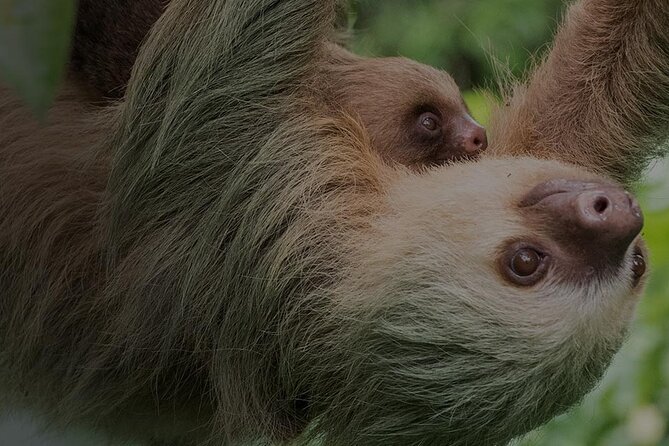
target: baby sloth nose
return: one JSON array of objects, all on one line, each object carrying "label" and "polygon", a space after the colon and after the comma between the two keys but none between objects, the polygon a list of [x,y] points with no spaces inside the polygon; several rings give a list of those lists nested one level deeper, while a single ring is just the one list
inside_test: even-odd
[{"label": "baby sloth nose", "polygon": [[551,220],[550,229],[558,238],[571,244],[580,251],[589,252],[592,260],[599,257],[601,261],[620,259],[643,228],[643,216],[637,201],[627,192],[616,185],[601,183],[592,183],[564,180],[553,180],[536,186],[521,202],[521,207],[532,207]]},{"label": "baby sloth nose", "polygon": [[464,115],[466,116],[456,124],[457,127],[456,132],[461,141],[461,149],[467,154],[471,156],[479,153],[485,150],[488,146],[486,130],[468,115]]}]

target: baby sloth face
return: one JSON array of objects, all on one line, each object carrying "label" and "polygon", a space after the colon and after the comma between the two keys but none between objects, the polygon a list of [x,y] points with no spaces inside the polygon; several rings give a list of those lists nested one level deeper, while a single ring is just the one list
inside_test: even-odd
[{"label": "baby sloth face", "polygon": [[332,47],[332,53],[341,55],[327,69],[331,85],[328,91],[328,100],[360,120],[369,135],[373,148],[388,164],[402,164],[416,170],[461,160],[477,158],[486,150],[488,143],[485,129],[472,118],[456,83],[448,73],[401,57],[366,59],[345,52],[340,48]]},{"label": "baby sloth face", "polygon": [[[375,445],[373,438],[397,438],[393,444],[414,444],[411,439],[422,438],[422,444],[497,444],[540,425],[579,401],[598,381],[622,343],[644,281],[646,253],[639,235],[644,220],[636,200],[616,184],[580,169],[555,162],[516,158],[484,160],[441,167],[421,174],[409,174],[390,191],[387,214],[375,225],[380,234],[365,251],[364,265],[352,288],[361,294],[344,293],[338,313],[346,316],[337,325],[354,324],[338,358],[360,352],[354,362],[361,372],[347,374],[342,385],[356,396],[352,414],[369,433],[369,444]],[[412,423],[397,423],[398,416]]]}]

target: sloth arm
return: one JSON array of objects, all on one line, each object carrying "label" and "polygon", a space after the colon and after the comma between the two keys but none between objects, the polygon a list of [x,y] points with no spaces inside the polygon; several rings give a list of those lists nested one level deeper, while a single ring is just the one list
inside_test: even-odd
[{"label": "sloth arm", "polygon": [[493,119],[495,154],[530,155],[578,164],[613,177],[627,185],[637,180],[651,160],[666,153],[669,134],[669,3],[665,0],[584,0],[571,6],[546,58],[533,73],[526,85],[518,88],[507,105],[497,110]]}]

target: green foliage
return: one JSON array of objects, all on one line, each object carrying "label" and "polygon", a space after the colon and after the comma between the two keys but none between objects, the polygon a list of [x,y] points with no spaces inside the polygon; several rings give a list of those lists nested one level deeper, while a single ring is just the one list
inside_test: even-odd
[{"label": "green foliage", "polygon": [[55,95],[56,89],[64,71],[74,18],[75,5],[74,0],[0,0],[0,77],[15,88],[38,115],[43,116]]},{"label": "green foliage", "polygon": [[527,67],[528,61],[552,36],[564,2],[558,0],[451,0],[447,1],[425,0],[408,1],[404,0],[359,0],[356,4],[356,35],[355,48],[360,53],[379,56],[402,55],[445,69],[453,75],[460,86],[465,89],[475,86],[485,86],[497,76],[499,67],[495,60],[500,58],[503,75],[508,67],[513,74],[518,75]]},{"label": "green foliage", "polygon": [[473,118],[483,125],[485,125],[489,120],[491,112],[490,104],[485,95],[485,94],[472,91],[465,91],[463,94],[464,99],[470,111]]}]

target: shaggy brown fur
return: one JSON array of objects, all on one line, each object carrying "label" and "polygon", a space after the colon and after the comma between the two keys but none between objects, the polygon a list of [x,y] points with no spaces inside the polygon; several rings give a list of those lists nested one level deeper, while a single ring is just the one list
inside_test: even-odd
[{"label": "shaggy brown fur", "polygon": [[[456,84],[447,73],[403,58],[366,59],[355,55],[336,44],[328,45],[330,55],[323,64],[321,74],[313,86],[335,112],[340,109],[359,117],[366,127],[371,137],[373,146],[386,161],[419,168],[477,156],[488,147],[484,129],[472,119]],[[80,2],[70,72],[82,82],[95,88],[103,96],[118,99],[122,97],[141,43],[167,4],[168,0],[113,0],[85,0]],[[426,117],[435,120],[437,129],[428,131],[421,122]]]},{"label": "shaggy brown fur", "polygon": [[[607,185],[609,180],[559,161],[524,158],[490,158],[415,172],[380,162],[359,119],[333,111],[314,88],[329,57],[336,2],[317,0],[174,0],[142,48],[124,101],[109,108],[86,104],[76,86],[63,91],[45,127],[39,127],[9,91],[0,91],[0,381],[2,403],[31,406],[61,422],[82,423],[121,438],[169,443],[238,445],[248,441],[304,445],[317,438],[324,446],[498,445],[533,428],[573,405],[596,383],[621,344],[641,288],[633,274],[634,253],[643,248],[637,239],[608,267],[573,273],[573,265],[588,260],[563,241],[570,233],[518,204],[540,183],[560,178]],[[553,264],[544,279],[528,287],[508,282],[499,273],[500,261],[517,242],[545,245]],[[640,10],[657,18],[667,6],[656,3],[657,10]]]},{"label": "shaggy brown fur", "polygon": [[169,0],[138,1],[134,0],[79,0],[78,4],[76,26],[70,60],[70,71],[105,97],[120,99],[123,95],[141,44],[146,37],[150,29],[163,12]]},{"label": "shaggy brown fur", "polygon": [[669,137],[669,10],[666,0],[584,0],[571,7],[547,58],[532,75],[527,86],[517,88],[507,107],[499,110],[492,124],[496,153],[526,155],[562,160],[594,169],[627,183],[637,180],[650,160],[666,152],[666,142]]}]

